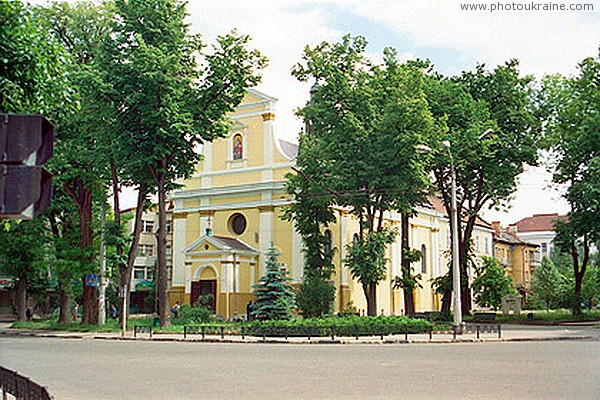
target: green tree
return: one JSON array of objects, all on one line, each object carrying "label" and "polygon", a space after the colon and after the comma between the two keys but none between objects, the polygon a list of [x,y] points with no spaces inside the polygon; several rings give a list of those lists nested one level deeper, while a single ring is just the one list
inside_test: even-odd
[{"label": "green tree", "polygon": [[596,263],[595,265],[589,268],[582,284],[582,299],[589,309],[596,307],[600,302],[600,266]]},{"label": "green tree", "polygon": [[507,275],[504,269],[495,258],[484,257],[483,265],[475,270],[476,275],[472,285],[475,301],[480,307],[491,307],[496,311],[502,304],[502,297],[506,295],[514,293],[512,278]]},{"label": "green tree", "polygon": [[557,305],[561,295],[561,286],[564,285],[563,278],[553,262],[549,258],[545,257],[541,260],[541,265],[534,270],[531,282],[531,288],[535,297],[544,303],[546,307],[546,309],[555,308]]},{"label": "green tree", "polygon": [[16,298],[17,317],[19,321],[26,321],[27,295],[27,286],[40,276],[47,275],[47,270],[43,265],[44,255],[47,250],[44,239],[48,236],[45,228],[43,219],[37,218],[30,221],[9,221],[8,225],[0,228],[0,261],[0,271],[3,275],[17,278],[16,289]]},{"label": "green tree", "polygon": [[332,309],[335,295],[335,287],[330,278],[334,272],[333,255],[335,250],[324,233],[329,224],[335,222],[335,214],[331,206],[332,199],[330,193],[316,180],[311,177],[318,176],[321,167],[320,162],[322,149],[310,142],[316,140],[315,135],[309,135],[310,125],[308,131],[300,133],[300,151],[296,159],[295,173],[287,173],[287,192],[293,196],[295,201],[287,208],[283,216],[284,219],[293,221],[295,229],[299,232],[303,239],[304,273],[298,292],[297,303],[303,317],[319,317],[330,313]]},{"label": "green tree", "polygon": [[600,243],[600,96],[597,89],[600,82],[600,57],[590,57],[579,63],[579,75],[570,78],[548,77],[544,80],[541,98],[541,107],[547,119],[546,134],[546,143],[557,159],[553,180],[568,187],[565,197],[571,207],[567,221],[557,222],[555,243],[559,251],[571,255],[574,281],[572,310],[575,315],[581,313],[582,287],[586,271],[591,261],[590,250],[593,245]]},{"label": "green tree", "polygon": [[[199,36],[190,34],[186,21],[185,3],[176,0],[115,0],[116,17],[114,21],[111,45],[107,48],[113,61],[107,74],[112,100],[118,105],[117,124],[122,130],[119,145],[128,146],[138,154],[157,189],[158,201],[157,260],[157,288],[161,326],[167,326],[169,317],[167,292],[165,200],[167,191],[173,189],[175,179],[189,177],[200,159],[195,146],[227,134],[230,124],[226,117],[242,100],[247,88],[255,85],[261,77],[255,72],[265,64],[264,58],[256,51],[248,50],[249,37],[233,33],[220,37],[210,53],[203,53]],[[203,61],[199,69],[197,60],[201,57]]]},{"label": "green tree", "polygon": [[55,185],[61,185],[77,207],[80,234],[79,239],[82,260],[80,274],[83,287],[83,306],[82,323],[93,324],[97,322],[98,314],[98,293],[96,288],[85,286],[85,274],[97,272],[97,245],[94,240],[99,219],[100,204],[104,203],[106,196],[105,182],[108,171],[104,160],[108,149],[102,139],[102,123],[97,120],[98,110],[90,95],[88,88],[95,81],[98,73],[94,63],[100,54],[100,47],[104,37],[108,34],[110,21],[113,15],[109,6],[88,2],[76,3],[72,5],[65,1],[36,9],[43,27],[64,49],[66,62],[64,74],[73,93],[73,100],[62,105],[59,111],[52,113],[55,126],[55,154],[49,167],[55,175]]},{"label": "green tree", "polygon": [[51,238],[52,248],[51,256],[52,272],[58,284],[58,290],[60,311],[59,322],[68,324],[71,320],[71,307],[73,299],[73,277],[80,276],[82,269],[82,263],[85,258],[80,247],[80,236],[77,209],[71,199],[60,185],[54,188],[52,203],[44,215],[47,220],[52,234]]},{"label": "green tree", "polygon": [[295,296],[285,269],[277,260],[279,256],[275,248],[270,248],[266,255],[266,269],[265,273],[253,287],[253,293],[256,297],[251,314],[253,318],[260,320],[286,320],[292,318],[292,311],[295,306]]},{"label": "green tree", "polygon": [[[330,206],[347,208],[359,220],[360,228],[355,250],[349,249],[351,254],[349,266],[353,274],[361,283],[367,302],[368,315],[377,314],[376,287],[385,276],[385,248],[380,242],[392,242],[394,230],[384,225],[384,213],[394,210],[408,214],[413,212],[414,206],[423,202],[428,179],[424,169],[424,159],[414,150],[432,130],[432,121],[423,90],[423,76],[420,65],[413,63],[402,64],[398,62],[395,50],[384,49],[384,62],[376,66],[365,57],[367,41],[361,37],[352,37],[348,35],[339,43],[332,44],[324,42],[313,49],[306,47],[302,60],[293,68],[293,75],[301,81],[316,80],[310,103],[299,111],[310,130],[306,133],[311,139],[301,143],[300,154],[305,151],[320,158],[312,160],[315,170],[301,172],[320,184],[322,194],[326,192]],[[381,252],[375,256],[374,249]],[[367,265],[367,260],[376,262]]]},{"label": "green tree", "polygon": [[[474,72],[464,72],[459,76],[447,78],[437,74],[429,74],[427,96],[432,113],[437,121],[430,145],[437,152],[432,164],[437,192],[441,195],[448,215],[451,215],[451,162],[449,153],[442,145],[443,141],[449,141],[455,167],[457,183],[457,208],[460,212],[459,223],[459,232],[451,232],[452,237],[459,236],[459,259],[462,287],[462,311],[467,314],[470,309],[470,291],[468,287],[467,271],[470,266],[470,245],[478,214],[484,206],[501,207],[516,189],[516,178],[523,170],[525,164],[536,164],[538,122],[532,108],[532,78],[519,76],[518,61],[512,60],[488,72],[483,65],[478,65]],[[449,311],[451,295],[443,295],[442,311]],[[493,134],[480,138],[488,129],[493,129]]]},{"label": "green tree", "polygon": [[70,91],[70,85],[65,85],[66,79],[62,69],[64,62],[62,49],[52,38],[44,28],[37,13],[28,6],[24,6],[21,1],[1,1],[0,6],[0,64],[0,113],[41,113],[46,114],[50,110],[56,110],[59,104],[69,103]]}]

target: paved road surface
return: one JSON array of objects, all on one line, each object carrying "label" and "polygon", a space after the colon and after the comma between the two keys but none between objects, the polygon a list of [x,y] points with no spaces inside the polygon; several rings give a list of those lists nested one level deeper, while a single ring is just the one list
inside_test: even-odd
[{"label": "paved road surface", "polygon": [[0,364],[17,371],[48,387],[57,400],[71,399],[369,399],[600,399],[600,341],[570,341],[503,343],[380,345],[296,345],[191,343],[9,337],[0,337]]}]

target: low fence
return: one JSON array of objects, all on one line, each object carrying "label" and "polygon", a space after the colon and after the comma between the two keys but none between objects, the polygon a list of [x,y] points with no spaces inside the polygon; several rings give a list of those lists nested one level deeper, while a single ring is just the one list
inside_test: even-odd
[{"label": "low fence", "polygon": [[462,332],[455,328],[448,331],[441,331],[435,330],[431,327],[399,326],[378,327],[360,326],[300,326],[296,327],[282,326],[263,326],[259,325],[247,327],[243,326],[239,327],[206,325],[185,325],[183,334],[184,339],[191,335],[199,335],[203,341],[208,335],[217,336],[223,339],[227,336],[239,336],[243,339],[249,336],[262,338],[264,340],[275,337],[288,339],[292,337],[300,337],[310,339],[317,337],[328,337],[334,340],[344,337],[351,337],[358,340],[362,337],[379,337],[382,341],[385,336],[396,335],[404,336],[404,340],[408,342],[411,335],[426,335],[432,341],[434,335],[439,334],[451,335],[456,340],[458,335],[473,334],[479,340],[484,333],[495,333],[498,338],[502,337],[501,324],[467,324]]},{"label": "low fence", "polygon": [[20,375],[14,371],[5,368],[0,365],[0,386],[3,400],[15,399],[22,400],[49,400],[54,398],[48,393],[46,388],[32,381],[28,378]]}]

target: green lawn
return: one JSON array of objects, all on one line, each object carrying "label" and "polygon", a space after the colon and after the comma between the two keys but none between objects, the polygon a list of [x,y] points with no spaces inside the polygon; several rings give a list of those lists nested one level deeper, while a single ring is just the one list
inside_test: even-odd
[{"label": "green lawn", "polygon": [[[401,324],[408,324],[412,326],[418,326],[429,323],[422,320],[403,319],[406,317],[352,317],[352,322],[347,318],[332,317],[325,319],[305,320],[299,319],[286,322],[281,321],[271,323],[267,325],[298,327],[311,325],[316,327],[333,325],[340,326],[352,325],[369,326],[373,325],[382,326]],[[543,310],[523,311],[520,316],[505,316],[500,312],[496,312],[496,323],[525,323],[529,322],[548,323],[583,321],[600,321],[600,310],[585,310],[582,315],[576,317],[568,310],[553,310],[547,311]],[[67,324],[59,324],[56,317],[48,319],[13,323],[12,328],[83,332],[116,332],[120,331],[119,321],[114,319],[108,319],[105,325],[83,325],[77,321]],[[218,329],[222,326],[229,332],[238,331],[244,325],[249,326],[246,322],[210,322],[201,325],[209,326],[211,330]],[[133,318],[129,320],[128,329],[132,330],[135,325],[151,325],[154,319],[149,318]],[[183,333],[184,326],[173,320],[170,327],[156,330],[167,333]],[[450,326],[448,322],[439,321],[432,324],[434,330],[447,330]],[[527,315],[533,313],[533,319],[529,320]],[[465,321],[470,322],[472,317],[465,317]],[[600,329],[600,323],[594,326]]]},{"label": "green lawn", "polygon": [[[564,309],[559,309],[557,310],[522,310],[519,316],[510,315],[508,316],[504,316],[501,311],[496,313],[496,322],[505,322],[510,323],[529,322],[528,314],[533,314],[533,317],[532,321],[537,322],[550,322],[548,323],[565,322],[588,321],[600,320],[600,309],[590,310],[585,310],[580,316],[574,316],[570,310]],[[465,318],[466,322],[472,320],[472,318]]]}]

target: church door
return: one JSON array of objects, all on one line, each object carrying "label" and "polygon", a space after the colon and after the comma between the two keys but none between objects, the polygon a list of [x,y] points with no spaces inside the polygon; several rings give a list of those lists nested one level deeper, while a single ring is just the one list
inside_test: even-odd
[{"label": "church door", "polygon": [[201,296],[210,295],[212,296],[211,301],[209,305],[213,312],[216,312],[216,280],[201,280],[196,282],[192,282],[191,287],[191,295],[190,302],[193,306],[197,300]]}]

